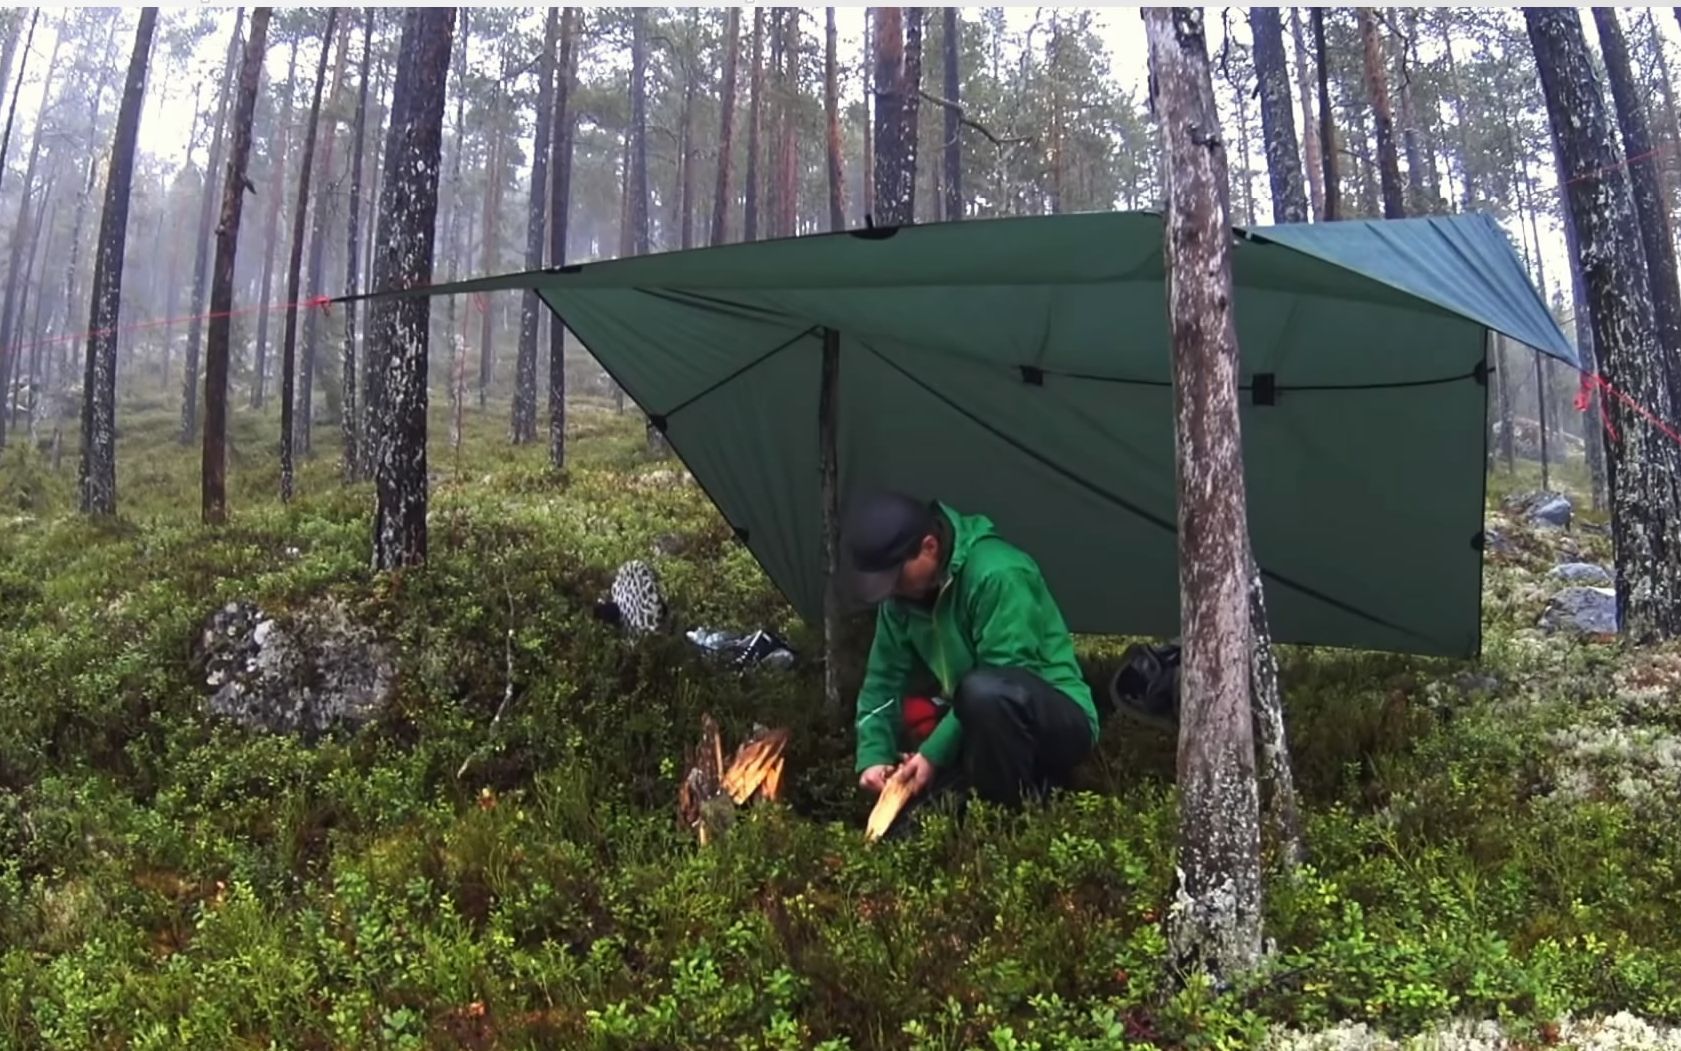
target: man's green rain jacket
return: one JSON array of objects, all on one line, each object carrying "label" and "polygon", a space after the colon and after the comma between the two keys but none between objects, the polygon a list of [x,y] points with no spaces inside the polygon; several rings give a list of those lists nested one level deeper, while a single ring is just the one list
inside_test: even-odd
[{"label": "man's green rain jacket", "polygon": [[[902,698],[918,661],[938,680],[942,697],[952,698],[963,675],[977,666],[1021,668],[1032,671],[1075,701],[1086,713],[1096,741],[1098,718],[1090,691],[1077,664],[1069,631],[1034,559],[996,534],[988,517],[962,514],[940,505],[952,528],[952,549],[932,607],[893,597],[878,607],[875,635],[857,705],[857,771],[897,762]],[[939,768],[951,765],[959,755],[962,727],[949,712],[918,750]]]}]

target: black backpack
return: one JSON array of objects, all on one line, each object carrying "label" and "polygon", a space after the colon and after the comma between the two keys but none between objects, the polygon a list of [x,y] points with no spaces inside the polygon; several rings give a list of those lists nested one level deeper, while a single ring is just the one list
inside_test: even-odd
[{"label": "black backpack", "polygon": [[1175,641],[1161,644],[1136,643],[1123,652],[1121,663],[1111,678],[1107,692],[1110,710],[1155,727],[1172,730],[1177,727],[1180,706],[1179,685],[1181,645]]}]

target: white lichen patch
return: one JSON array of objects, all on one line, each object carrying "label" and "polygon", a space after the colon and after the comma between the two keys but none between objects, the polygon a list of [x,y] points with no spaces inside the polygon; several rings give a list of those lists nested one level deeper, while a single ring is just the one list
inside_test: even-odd
[{"label": "white lichen patch", "polygon": [[[1456,1020],[1423,1032],[1397,1039],[1375,1031],[1364,1023],[1348,1022],[1309,1034],[1294,1030],[1274,1030],[1264,1046],[1272,1051],[1502,1051],[1535,1046],[1536,1041],[1508,1034],[1499,1023],[1488,1020]],[[1620,1012],[1611,1016],[1560,1020],[1557,1029],[1556,1046],[1587,1051],[1658,1051],[1662,1049],[1681,1049],[1681,1029],[1655,1024],[1627,1012]]]}]

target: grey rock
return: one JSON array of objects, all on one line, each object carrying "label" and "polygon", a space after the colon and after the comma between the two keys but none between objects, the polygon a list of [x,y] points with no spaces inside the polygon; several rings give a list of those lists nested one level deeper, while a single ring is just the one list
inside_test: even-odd
[{"label": "grey rock", "polygon": [[1564,632],[1580,634],[1615,634],[1618,630],[1615,591],[1610,588],[1577,586],[1561,590],[1551,598],[1540,620],[1540,626],[1548,632]]},{"label": "grey rock", "polygon": [[1614,580],[1611,570],[1592,563],[1570,562],[1555,567],[1549,575],[1566,583],[1595,587],[1612,587]]},{"label": "grey rock", "polygon": [[1517,553],[1517,547],[1501,529],[1490,527],[1485,530],[1484,537],[1484,553],[1502,556],[1511,556]]},{"label": "grey rock", "polygon": [[1529,492],[1506,497],[1502,504],[1503,509],[1536,526],[1564,528],[1570,525],[1573,509],[1571,502],[1564,494],[1547,491]]},{"label": "grey rock", "polygon": [[391,700],[396,672],[389,648],[364,627],[354,623],[340,604],[324,600],[282,621],[252,603],[236,602],[217,610],[204,624],[193,653],[195,670],[206,693],[205,711],[255,731],[316,737],[337,726],[356,728],[374,719]]}]

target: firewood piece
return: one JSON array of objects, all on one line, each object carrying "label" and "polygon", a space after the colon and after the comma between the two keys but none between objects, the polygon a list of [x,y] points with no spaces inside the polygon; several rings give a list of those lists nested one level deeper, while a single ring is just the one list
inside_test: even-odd
[{"label": "firewood piece", "polygon": [[867,842],[877,841],[886,833],[911,797],[907,768],[901,767],[900,771],[889,778],[867,820],[865,834]]}]

